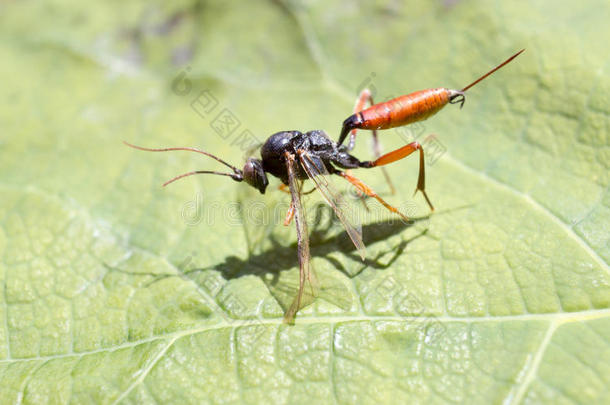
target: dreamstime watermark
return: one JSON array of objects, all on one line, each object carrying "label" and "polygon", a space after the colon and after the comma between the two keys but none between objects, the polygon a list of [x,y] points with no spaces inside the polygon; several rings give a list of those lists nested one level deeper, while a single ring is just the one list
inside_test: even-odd
[{"label": "dreamstime watermark", "polygon": [[437,341],[446,333],[446,327],[434,314],[429,314],[425,305],[415,294],[411,292],[392,275],[387,275],[373,285],[371,293],[376,294],[383,300],[391,303],[393,311],[404,319],[412,323],[423,338],[423,342],[430,345]]},{"label": "dreamstime watermark", "polygon": [[171,87],[174,94],[181,97],[191,96],[189,104],[191,109],[208,124],[211,129],[217,134],[219,138],[229,142],[231,146],[239,148],[243,152],[247,152],[251,150],[262,143],[259,138],[252,133],[248,128],[244,128],[240,119],[228,108],[222,105],[214,94],[208,89],[201,90],[192,98],[193,88],[193,82],[188,78],[191,70],[190,66],[186,66],[183,70],[176,75],[172,81]]},{"label": "dreamstime watermark", "polygon": [[[252,307],[247,305],[239,295],[233,291],[227,292],[224,288],[227,282],[220,273],[212,271],[206,271],[195,263],[196,252],[194,252],[176,266],[182,274],[196,285],[198,293],[205,301],[208,307],[222,318],[226,324],[232,327],[248,328],[249,339],[253,344],[266,332],[269,321],[262,317],[260,312],[248,314]],[[376,294],[381,300],[391,303],[392,311],[396,314],[406,323],[410,324],[421,339],[427,345],[434,345],[447,331],[446,326],[440,321],[436,315],[430,314],[425,305],[414,293],[410,292],[398,281],[394,275],[386,275],[379,280],[375,280],[374,272],[362,273],[361,280],[370,284],[363,294]]]},{"label": "dreamstime watermark", "polygon": [[[247,153],[262,144],[261,140],[245,127],[237,115],[219,101],[210,89],[196,90],[190,77],[191,67],[187,66],[172,79],[171,88],[174,94],[180,97],[188,97],[190,107],[209,127],[220,139]],[[181,212],[182,221],[189,226],[195,226],[203,223],[211,226],[220,221],[228,225],[242,226],[244,221],[256,226],[283,223],[290,204],[286,202],[275,202],[271,208],[265,201],[239,202],[229,202],[205,201],[202,193],[196,193],[193,199],[184,203]],[[248,334],[256,341],[266,329],[260,313],[248,314],[249,307],[237,293],[223,289],[227,281],[216,271],[204,271],[196,265],[193,254],[186,257],[178,266],[179,270],[197,285],[197,289],[213,312],[220,314],[226,323],[233,326],[246,326],[253,329]],[[426,315],[425,307],[417,297],[408,291],[391,276],[387,276],[374,286],[375,292],[385,298],[392,300],[396,313],[410,318],[415,317],[421,318],[416,325],[421,326],[427,342],[436,339],[444,333],[444,326],[433,316]],[[365,209],[350,208],[350,205],[358,204],[362,197],[350,187],[349,197],[342,199],[338,206],[354,223],[363,223],[405,221],[395,215],[388,215],[388,211],[377,203]],[[447,149],[434,137],[426,137],[421,141],[428,165],[434,164]],[[426,128],[420,123],[415,123],[395,130],[408,143],[421,139]],[[398,207],[407,217],[416,218],[422,210],[415,201],[407,201]],[[373,73],[359,85],[358,93],[365,88],[369,88],[375,100],[378,93],[372,79],[377,75]],[[308,223],[312,223],[311,217],[317,210],[306,210]],[[332,211],[329,206],[319,203],[325,208]],[[330,218],[337,220],[336,216],[331,214]]]},{"label": "dreamstime watermark", "polygon": [[[181,216],[184,223],[189,226],[196,226],[200,225],[213,226],[219,223],[237,227],[241,227],[245,223],[255,226],[263,226],[274,225],[283,223],[290,205],[289,201],[273,202],[273,205],[265,201],[259,200],[253,200],[246,202],[237,202],[233,201],[225,202],[215,201],[205,202],[203,194],[199,191],[193,198],[182,205]],[[337,201],[335,205],[352,224],[356,225],[366,223],[383,223],[389,225],[399,222],[408,225],[413,225],[417,221],[429,221],[428,217],[424,213],[424,209],[414,200],[408,200],[396,207],[410,220],[406,220],[399,216],[391,213],[384,207],[376,203],[368,205],[369,199],[356,194]],[[320,209],[327,209],[334,222],[340,223],[332,208],[324,202],[320,202],[311,209],[305,209],[307,222],[314,225]],[[358,204],[367,205],[359,208]]]},{"label": "dreamstime watermark", "polygon": [[[260,338],[266,329],[263,318],[260,313],[250,316],[246,315],[249,308],[240,297],[239,295],[232,291],[226,292],[222,290],[226,282],[218,272],[203,271],[195,264],[194,259],[195,253],[185,258],[177,267],[182,273],[197,285],[197,290],[208,306],[213,312],[220,315],[228,325],[235,327],[248,327],[248,336],[254,342]],[[246,318],[239,318],[240,314],[244,314]],[[196,277],[191,277],[190,274],[196,274]]]},{"label": "dreamstime watermark", "polygon": [[[421,121],[394,128],[394,130],[407,144],[418,141],[423,147],[426,164],[430,166],[434,165],[447,150],[445,146],[436,135],[432,135],[424,136],[425,130],[425,125]],[[356,88],[357,97],[359,97],[365,89],[369,90],[372,100],[378,103],[388,101],[397,97],[393,95],[387,95],[384,97],[378,97],[378,90],[374,83],[374,78],[377,76],[375,72],[371,72]]]},{"label": "dreamstime watermark", "polygon": [[[255,136],[230,109],[223,105],[210,89],[196,90],[190,77],[191,67],[186,65],[172,80],[171,88],[175,95],[189,98],[189,106],[209,127],[219,138],[244,152],[250,152],[262,144],[260,139]],[[204,201],[202,193],[196,193],[193,199],[185,202],[181,208],[182,221],[189,226],[195,226],[199,224],[213,225],[218,221],[231,225],[241,225],[245,222],[261,226],[271,224],[283,223],[289,203],[275,203],[271,208],[263,201],[250,202],[245,205],[240,202],[228,202]],[[390,216],[388,221],[387,211],[378,204],[366,204],[370,199],[363,197],[352,185],[346,185],[349,193],[341,193],[347,198],[341,198],[336,201],[336,206],[350,222],[356,225],[361,223],[401,221],[411,223],[398,216]],[[446,149],[436,137],[430,136],[421,141],[428,165],[434,164]],[[426,128],[420,123],[416,123],[395,129],[407,143],[421,139]],[[421,211],[414,201],[407,201],[397,208],[409,218],[421,216]],[[375,99],[378,95],[373,80],[376,75],[374,72],[358,86],[358,93],[367,87]],[[354,204],[363,204],[366,209],[357,209]]]},{"label": "dreamstime watermark", "polygon": [[[227,292],[223,289],[228,282],[217,272],[203,271],[195,263],[196,252],[192,254],[186,257],[177,267],[183,274],[197,286],[197,290],[208,306],[215,313],[222,317],[226,324],[233,327],[247,327],[249,339],[254,343],[264,334],[267,329],[265,320],[260,313],[248,314],[250,308],[236,292]],[[435,315],[428,313],[426,306],[414,293],[410,292],[392,275],[388,275],[378,280],[374,280],[374,273],[362,273],[361,281],[370,282],[369,290],[363,293],[370,294],[375,294],[384,301],[391,303],[392,310],[404,321],[412,325],[425,344],[430,345],[434,344],[447,332],[447,328]]]}]

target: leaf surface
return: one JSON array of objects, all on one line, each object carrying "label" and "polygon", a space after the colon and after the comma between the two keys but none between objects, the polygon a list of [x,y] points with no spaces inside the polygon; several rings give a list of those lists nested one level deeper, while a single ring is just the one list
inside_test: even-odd
[{"label": "leaf surface", "polygon": [[[0,397],[4,403],[391,403],[610,403],[610,242],[610,191],[610,86],[604,29],[609,5],[541,3],[431,2],[424,3],[323,1],[250,3],[177,1],[170,4],[48,1],[4,3],[0,8],[0,74],[5,78],[0,103],[0,281],[3,288],[0,309]],[[193,177],[161,189],[163,181],[185,171],[219,169],[213,160],[183,152],[152,154],[125,148],[122,139],[145,147],[197,146],[240,166],[248,146],[280,130],[324,129],[334,139],[362,87],[371,87],[378,101],[428,87],[460,88],[522,47],[526,53],[470,91],[463,110],[451,106],[423,124],[380,133],[384,150],[389,151],[416,137],[436,134],[439,144],[428,144],[427,190],[438,211],[427,219],[425,201],[411,195],[418,177],[415,157],[387,167],[399,191],[391,196],[379,171],[360,171],[357,175],[409,215],[421,218],[410,225],[397,222],[372,200],[361,213],[368,260],[362,262],[348,238],[314,194],[305,198],[310,220],[312,260],[323,288],[314,304],[299,312],[293,328],[282,324],[283,309],[292,301],[299,281],[294,229],[280,226],[290,199],[271,185],[264,197],[224,177]],[[370,135],[361,131],[355,154],[368,160]],[[231,131],[216,130],[227,113],[239,125]]]}]

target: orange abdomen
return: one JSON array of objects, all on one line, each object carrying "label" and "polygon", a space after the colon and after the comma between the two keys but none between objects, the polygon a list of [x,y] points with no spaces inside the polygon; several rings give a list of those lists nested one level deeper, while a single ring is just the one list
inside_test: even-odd
[{"label": "orange abdomen", "polygon": [[395,98],[386,102],[376,104],[360,112],[361,120],[356,127],[366,129],[387,129],[405,125],[426,119],[433,115],[443,108],[449,101],[449,90],[445,88],[437,88],[423,90]]}]

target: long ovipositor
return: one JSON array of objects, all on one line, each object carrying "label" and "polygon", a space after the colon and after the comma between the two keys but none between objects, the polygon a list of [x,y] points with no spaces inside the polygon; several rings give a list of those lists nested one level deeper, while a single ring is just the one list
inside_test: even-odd
[{"label": "long ovipositor", "polygon": [[463,105],[466,91],[511,61],[525,50],[521,50],[462,89],[456,90],[445,88],[435,88],[417,91],[410,94],[401,96],[388,101],[376,104],[350,116],[344,121],[338,144],[341,145],[348,133],[352,130],[356,129],[379,130],[397,127],[424,120],[435,114],[449,103]]}]

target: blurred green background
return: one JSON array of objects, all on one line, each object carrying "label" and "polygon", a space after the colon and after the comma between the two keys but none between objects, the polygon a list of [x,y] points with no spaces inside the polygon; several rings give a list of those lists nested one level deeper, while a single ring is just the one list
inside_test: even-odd
[{"label": "blurred green background", "polygon": [[[78,2],[58,1],[7,1],[0,3],[0,221],[0,403],[563,403],[610,403],[610,303],[609,242],[610,82],[607,31],[608,2],[362,1],[270,1]],[[523,47],[526,53],[470,91],[463,110],[453,105],[419,126],[380,133],[386,152],[415,137],[435,134],[439,142],[428,153],[427,190],[438,212],[409,226],[393,221],[373,200],[362,210],[368,260],[362,262],[317,196],[308,196],[313,262],[323,286],[318,299],[297,316],[296,326],[281,325],[283,311],[294,296],[298,272],[294,228],[280,225],[289,197],[275,190],[275,178],[265,196],[223,177],[192,177],[162,189],[162,182],[187,170],[220,168],[212,160],[186,153],[151,154],[127,148],[122,140],[149,147],[197,146],[241,166],[246,146],[277,131],[322,129],[335,139],[361,88],[372,87],[378,101],[429,87],[460,88]],[[417,178],[417,158],[411,158],[387,167],[398,189],[392,196],[378,170],[364,171],[358,176],[412,216],[428,214],[422,196],[411,197]],[[370,135],[362,131],[354,154],[365,159],[370,155]],[[220,113],[233,117],[232,131],[215,131]]]}]

